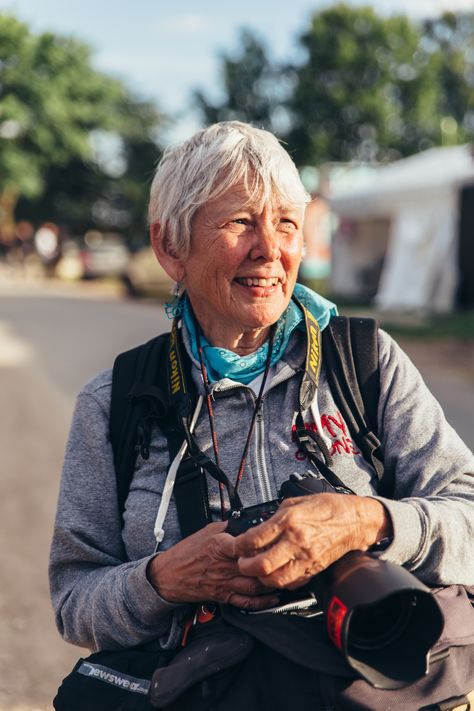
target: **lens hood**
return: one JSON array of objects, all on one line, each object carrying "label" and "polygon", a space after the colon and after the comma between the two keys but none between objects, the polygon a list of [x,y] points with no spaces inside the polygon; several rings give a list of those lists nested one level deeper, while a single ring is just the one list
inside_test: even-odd
[{"label": "lens hood", "polygon": [[443,629],[444,619],[440,607],[428,588],[404,568],[360,551],[351,551],[314,578],[308,586],[315,592],[324,609],[329,637],[342,653],[351,667],[375,687],[383,689],[397,689],[412,683],[428,673],[430,649],[439,638]]}]

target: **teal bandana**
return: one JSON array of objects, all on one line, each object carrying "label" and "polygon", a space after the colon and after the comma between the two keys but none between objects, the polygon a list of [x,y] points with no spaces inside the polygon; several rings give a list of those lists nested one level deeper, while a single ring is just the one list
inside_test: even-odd
[{"label": "teal bandana", "polygon": [[[209,380],[214,382],[223,378],[228,378],[242,383],[247,384],[264,372],[268,351],[268,342],[266,342],[255,352],[246,356],[241,356],[227,349],[211,346],[202,333],[200,335],[205,363],[208,373]],[[274,337],[271,361],[272,366],[278,362],[284,353],[291,335],[296,328],[304,331],[305,325],[303,314],[292,300],[278,321]],[[318,321],[321,331],[326,327],[332,315],[337,315],[337,307],[331,302],[301,284],[296,284],[293,293]],[[199,356],[197,346],[196,327],[189,300],[185,296],[183,317],[190,339],[194,358],[199,361]]]}]

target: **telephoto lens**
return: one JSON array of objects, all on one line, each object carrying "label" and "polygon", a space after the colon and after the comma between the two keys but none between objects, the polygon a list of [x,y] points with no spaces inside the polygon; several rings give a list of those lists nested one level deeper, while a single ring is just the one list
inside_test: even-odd
[{"label": "telephoto lens", "polygon": [[[444,625],[443,614],[435,598],[427,587],[404,568],[361,551],[351,551],[313,578],[302,588],[293,592],[287,600],[293,601],[303,594],[311,594],[325,615],[327,632],[331,640],[343,655],[349,665],[374,687],[387,690],[401,688],[428,674],[431,649],[440,636]],[[277,511],[280,501],[285,498],[318,494],[335,490],[322,476],[312,475],[302,476],[292,475],[281,486],[278,499],[250,507],[231,511],[226,531],[235,536],[267,520]]]},{"label": "telephoto lens", "polygon": [[430,649],[440,637],[444,623],[444,618],[436,600],[427,587],[404,568],[359,551],[351,551],[311,580],[307,587],[315,593],[324,610],[329,637],[345,657],[350,666],[375,687],[383,689],[395,689],[404,687],[428,673]]}]

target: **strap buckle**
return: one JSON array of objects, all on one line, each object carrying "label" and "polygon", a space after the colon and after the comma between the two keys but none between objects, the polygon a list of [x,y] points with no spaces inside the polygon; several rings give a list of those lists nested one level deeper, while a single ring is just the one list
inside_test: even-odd
[{"label": "strap buckle", "polygon": [[181,643],[182,647],[186,646],[191,630],[199,624],[205,624],[213,620],[217,613],[217,605],[214,603],[201,603],[197,606],[193,616],[188,618],[185,623]]},{"label": "strap buckle", "polygon": [[299,444],[308,454],[317,454],[319,451],[323,455],[326,465],[331,467],[333,460],[328,448],[321,435],[308,428],[296,425],[295,434]]}]

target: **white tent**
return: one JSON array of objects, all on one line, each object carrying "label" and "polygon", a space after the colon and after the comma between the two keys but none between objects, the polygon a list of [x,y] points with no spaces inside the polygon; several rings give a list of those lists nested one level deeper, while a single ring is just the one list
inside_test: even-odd
[{"label": "white tent", "polygon": [[[383,310],[413,310],[450,311],[454,304],[458,278],[458,244],[459,192],[461,187],[474,182],[474,163],[471,147],[464,145],[432,149],[374,170],[364,184],[350,189],[332,190],[329,200],[333,211],[343,219],[357,222],[384,218],[389,220],[388,244],[383,245],[384,257],[375,302]],[[357,240],[350,246],[338,241],[336,233],[333,245],[333,290],[340,291],[338,286],[350,283],[350,261],[347,256],[352,251],[352,262],[357,263]],[[374,243],[372,251],[379,259],[381,246]],[[338,270],[338,250],[345,267]]]}]

